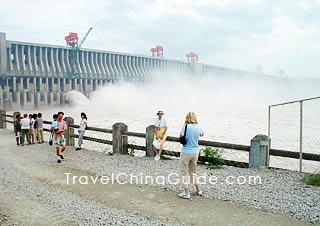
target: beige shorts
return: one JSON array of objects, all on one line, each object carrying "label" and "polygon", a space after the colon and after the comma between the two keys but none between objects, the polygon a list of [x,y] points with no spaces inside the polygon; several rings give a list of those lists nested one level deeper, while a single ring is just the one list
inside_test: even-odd
[{"label": "beige shorts", "polygon": [[55,140],[53,137],[54,146],[57,147],[55,148],[60,147],[64,145],[65,146],[66,145],[66,141],[64,136],[63,134],[61,138],[58,134],[57,140],[56,138]]},{"label": "beige shorts", "polygon": [[[160,140],[160,144],[163,145],[167,138],[167,134],[166,132],[163,136],[163,139]],[[158,130],[157,134],[160,138],[162,136],[160,135],[164,132],[165,128],[160,128],[160,130]],[[154,141],[156,138],[156,134],[154,134]]]},{"label": "beige shorts", "polygon": [[184,188],[188,188],[189,184],[190,183],[195,184],[199,184],[199,182],[198,178],[196,174],[197,168],[198,154],[189,154],[181,153],[179,164],[179,171],[181,178],[181,184]]},{"label": "beige shorts", "polygon": [[190,176],[196,173],[197,169],[198,154],[191,154],[181,153],[179,163],[179,172],[181,176],[185,176],[190,175]]}]

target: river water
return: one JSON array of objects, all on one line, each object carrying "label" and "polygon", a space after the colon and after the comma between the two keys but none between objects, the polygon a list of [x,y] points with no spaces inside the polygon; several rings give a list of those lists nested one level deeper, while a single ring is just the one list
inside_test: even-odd
[{"label": "river water", "polygon": [[[154,122],[158,110],[164,111],[164,116],[168,124],[168,135],[178,136],[184,122],[185,115],[189,112],[195,112],[205,133],[204,140],[250,145],[250,140],[257,134],[267,134],[268,122],[268,106],[272,104],[316,96],[320,96],[320,82],[316,80],[305,80],[283,79],[272,77],[229,78],[227,77],[193,78],[184,79],[171,77],[156,80],[147,85],[136,85],[124,83],[115,85],[109,85],[91,94],[89,99],[75,91],[70,91],[67,95],[68,104],[62,107],[49,109],[39,109],[44,115],[45,119],[51,120],[51,115],[59,110],[65,111],[65,116],[71,116],[75,118],[75,124],[80,123],[80,112],[86,112],[89,126],[111,128],[114,123],[122,122],[128,125],[128,130],[134,132],[145,132],[145,128]],[[294,151],[300,150],[296,139],[299,139],[299,110],[298,106],[289,105],[285,107],[272,109],[271,132],[272,148],[276,148]],[[308,111],[304,129],[315,132],[308,132],[306,148],[307,152],[319,153],[320,126],[320,101],[311,104]]]}]

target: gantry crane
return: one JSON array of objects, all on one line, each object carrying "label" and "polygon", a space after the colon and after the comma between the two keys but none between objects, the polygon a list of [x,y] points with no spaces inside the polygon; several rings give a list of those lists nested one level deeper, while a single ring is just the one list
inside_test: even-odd
[{"label": "gantry crane", "polygon": [[78,54],[79,50],[89,34],[92,29],[92,26],[87,32],[83,38],[81,40],[79,44],[78,41],[78,34],[73,32],[70,32],[68,36],[65,37],[66,43],[66,45],[70,47],[69,55],[70,71],[68,71],[68,77],[71,78],[75,78],[79,77],[79,74],[76,66],[77,64]]}]

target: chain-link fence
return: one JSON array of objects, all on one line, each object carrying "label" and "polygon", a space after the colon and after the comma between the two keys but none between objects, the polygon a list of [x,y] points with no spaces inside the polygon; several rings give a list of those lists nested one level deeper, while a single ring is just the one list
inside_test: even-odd
[{"label": "chain-link fence", "polygon": [[273,105],[269,106],[269,120],[268,133],[270,140],[270,158],[269,166],[273,167],[313,173],[320,170],[320,97],[319,97]]}]

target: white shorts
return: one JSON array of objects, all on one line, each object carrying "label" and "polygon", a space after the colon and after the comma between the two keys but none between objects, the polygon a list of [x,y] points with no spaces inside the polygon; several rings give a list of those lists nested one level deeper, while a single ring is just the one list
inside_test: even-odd
[{"label": "white shorts", "polygon": [[55,139],[54,142],[53,140],[55,147],[59,147],[63,145],[66,145],[65,139],[63,135],[62,137],[62,139],[59,135],[56,141]]}]

